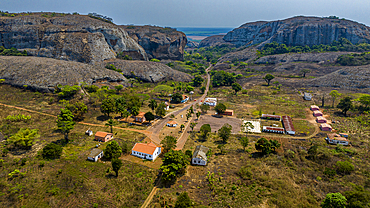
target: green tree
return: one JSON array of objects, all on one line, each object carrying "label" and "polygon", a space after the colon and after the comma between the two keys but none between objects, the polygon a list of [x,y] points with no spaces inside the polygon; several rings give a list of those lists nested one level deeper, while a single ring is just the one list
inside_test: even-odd
[{"label": "green tree", "polygon": [[198,120],[201,114],[201,112],[199,110],[196,114],[197,120]]},{"label": "green tree", "polygon": [[365,106],[365,108],[369,108],[368,107],[370,104],[370,95],[364,95],[359,98],[359,102]]},{"label": "green tree", "polygon": [[122,166],[123,165],[121,160],[117,158],[113,158],[111,162],[112,164],[112,168],[115,173],[116,173],[116,177],[118,177],[119,170]]},{"label": "green tree", "polygon": [[302,77],[305,77],[307,73],[310,73],[312,71],[308,69],[302,69],[300,72],[300,75],[301,73]]},{"label": "green tree", "polygon": [[127,154],[131,153],[132,145],[126,142],[123,142],[121,146],[122,152],[123,154]]},{"label": "green tree", "polygon": [[103,100],[101,105],[100,108],[101,112],[105,115],[109,117],[111,113],[115,112],[115,108],[116,104],[114,99],[110,97],[108,98]]},{"label": "green tree", "polygon": [[165,154],[164,155],[160,169],[161,169],[163,174],[162,176],[162,180],[166,182],[170,182],[173,181],[179,176],[185,173],[186,168],[189,163],[189,159],[188,158],[182,151],[177,151],[171,150]]},{"label": "green tree", "polygon": [[163,152],[167,152],[175,148],[176,148],[177,140],[175,137],[171,136],[166,136],[161,142],[161,143],[163,146]]},{"label": "green tree", "polygon": [[112,135],[113,133],[113,127],[116,123],[113,119],[109,119],[107,123],[105,123],[105,127],[106,126],[110,127]]},{"label": "green tree", "polygon": [[75,122],[73,120],[74,117],[71,111],[67,109],[64,109],[62,108],[60,113],[57,118],[57,126],[60,131],[64,134],[65,138],[65,139],[68,143],[68,136],[70,132],[74,127],[75,126]]},{"label": "green tree", "polygon": [[157,107],[157,103],[156,100],[152,99],[151,99],[148,106],[152,109],[153,112]]},{"label": "green tree", "polygon": [[127,122],[127,118],[131,115],[130,114],[127,110],[124,110],[121,114],[122,117],[126,119]]},{"label": "green tree", "polygon": [[69,99],[71,98],[81,90],[81,88],[80,87],[76,85],[72,86],[67,85],[65,86],[58,85],[58,87],[60,91],[58,94],[59,97],[62,98]]},{"label": "green tree", "polygon": [[115,87],[115,88],[118,94],[124,87],[122,86],[124,85],[118,85],[116,86]]},{"label": "green tree", "polygon": [[318,152],[318,146],[316,145],[312,145],[314,146],[311,146],[308,150],[309,157],[314,160],[316,159]]},{"label": "green tree", "polygon": [[175,103],[181,103],[182,99],[182,94],[178,92],[176,94],[175,92],[172,96],[172,101]]},{"label": "green tree", "polygon": [[206,88],[207,87],[203,86],[201,87],[200,88],[202,94],[205,92]]},{"label": "green tree", "polygon": [[123,113],[128,110],[127,109],[126,99],[124,97],[120,97],[116,99],[115,102],[115,111],[116,113],[120,113],[121,117],[123,117]]},{"label": "green tree", "polygon": [[324,208],[345,208],[347,203],[347,199],[340,193],[339,192],[337,193],[331,193],[327,194],[324,200],[321,204],[321,207]]},{"label": "green tree", "polygon": [[116,141],[111,141],[106,147],[104,151],[104,157],[109,160],[113,159],[118,158],[120,157],[122,153],[122,149]]},{"label": "green tree", "polygon": [[77,102],[73,104],[70,104],[67,100],[65,108],[71,111],[74,117],[74,120],[77,121],[83,120],[84,115],[86,114],[88,109],[86,105],[82,102]]},{"label": "green tree", "polygon": [[185,127],[185,125],[183,124],[180,125],[181,133]]},{"label": "green tree", "polygon": [[267,82],[268,86],[269,86],[271,80],[275,78],[273,75],[269,74],[266,74],[268,75],[264,75],[266,76],[262,78]]},{"label": "green tree", "polygon": [[240,137],[240,142],[243,147],[244,152],[245,150],[245,149],[249,144],[249,139],[246,137],[242,137],[241,139]]},{"label": "green tree", "polygon": [[191,112],[188,112],[186,115],[187,120],[190,120],[188,119],[192,116]]},{"label": "green tree", "polygon": [[336,165],[337,169],[338,172],[344,174],[350,174],[353,170],[354,172],[354,166],[351,162],[347,161],[337,161]]},{"label": "green tree", "polygon": [[218,131],[218,136],[222,139],[223,143],[227,143],[227,141],[229,138],[231,134],[232,128],[232,126],[226,123],[226,124],[223,125]]},{"label": "green tree", "polygon": [[338,103],[337,108],[341,109],[345,116],[346,116],[346,114],[348,111],[349,110],[353,108],[353,104],[350,97],[346,97],[342,99],[341,98],[339,105]]},{"label": "green tree", "polygon": [[137,116],[139,114],[139,110],[140,110],[138,106],[133,106],[131,109],[131,113],[133,116]]},{"label": "green tree", "polygon": [[220,154],[223,154],[224,152],[225,144],[220,144],[216,147],[219,149],[220,149]]},{"label": "green tree", "polygon": [[145,119],[150,123],[150,121],[154,120],[155,118],[154,114],[152,112],[148,112],[144,114]]},{"label": "green tree", "polygon": [[192,130],[193,132],[194,127],[198,124],[196,123],[190,123],[190,127]]},{"label": "green tree", "polygon": [[7,143],[10,144],[15,145],[13,146],[19,148],[24,149],[29,149],[33,146],[34,142],[34,139],[40,137],[40,136],[38,133],[39,130],[37,129],[21,128],[17,133],[9,137],[9,139],[7,139]]},{"label": "green tree", "polygon": [[192,207],[192,203],[189,196],[188,196],[187,192],[184,192],[180,194],[177,199],[175,204],[175,208],[188,208]]},{"label": "green tree", "polygon": [[332,97],[333,101],[332,107],[334,108],[334,106],[336,98],[341,97],[339,96],[343,95],[336,90],[333,90],[328,94]]},{"label": "green tree", "polygon": [[204,81],[204,80],[200,75],[196,75],[194,79],[191,81],[193,81],[193,85],[196,87],[197,87],[201,86]]},{"label": "green tree", "polygon": [[271,144],[268,140],[264,138],[260,138],[255,144],[256,151],[257,150],[262,152],[262,154],[266,155],[271,153],[272,151]]},{"label": "green tree", "polygon": [[165,116],[166,110],[165,111],[166,105],[164,103],[160,103],[157,108],[156,111],[156,115],[161,117]]},{"label": "green tree", "polygon": [[203,113],[207,113],[207,112],[210,108],[210,106],[206,104],[202,104],[201,106],[200,104],[200,108]]},{"label": "green tree", "polygon": [[205,141],[207,138],[208,133],[212,132],[211,131],[211,127],[210,124],[203,124],[200,129],[201,135]]},{"label": "green tree", "polygon": [[42,157],[45,159],[56,159],[60,157],[62,153],[62,149],[63,150],[61,146],[54,143],[49,143],[43,148],[42,153]]},{"label": "green tree", "polygon": [[277,149],[282,145],[276,140],[270,140],[272,152],[273,150],[275,153],[276,149]]},{"label": "green tree", "polygon": [[216,111],[218,115],[222,115],[226,110],[226,106],[222,103],[218,103],[215,107],[215,111]]},{"label": "green tree", "polygon": [[238,91],[239,92],[242,88],[240,84],[235,82],[235,83],[232,84],[232,88],[235,92],[236,95]]}]

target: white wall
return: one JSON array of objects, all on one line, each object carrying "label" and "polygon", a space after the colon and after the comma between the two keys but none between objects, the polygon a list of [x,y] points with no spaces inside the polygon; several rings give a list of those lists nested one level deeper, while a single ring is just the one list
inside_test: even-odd
[{"label": "white wall", "polygon": [[206,161],[203,160],[199,158],[193,158],[192,160],[192,164],[195,165],[206,165]]},{"label": "white wall", "polygon": [[140,158],[143,158],[143,160],[146,155],[146,159],[150,160],[154,160],[153,161],[159,156],[161,152],[161,148],[157,147],[153,154],[153,155],[148,154],[134,151],[132,149],[132,155],[136,156]]}]

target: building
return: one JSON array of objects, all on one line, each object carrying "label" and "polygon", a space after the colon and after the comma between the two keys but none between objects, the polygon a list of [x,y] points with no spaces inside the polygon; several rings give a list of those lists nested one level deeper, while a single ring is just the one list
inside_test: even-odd
[{"label": "building", "polygon": [[349,135],[346,133],[339,133],[339,135],[345,138],[348,138]]},{"label": "building", "polygon": [[165,110],[168,111],[169,110],[170,104],[167,102],[165,102],[165,107],[166,105]]},{"label": "building", "polygon": [[349,141],[346,138],[342,137],[338,134],[332,133],[334,134],[327,134],[327,136],[326,140],[329,144],[333,144],[337,145],[338,144],[345,145],[349,145]]},{"label": "building", "polygon": [[282,120],[283,126],[285,130],[286,134],[293,135],[295,135],[295,130],[292,120],[290,116],[282,116]]},{"label": "building", "polygon": [[209,148],[202,145],[198,145],[195,149],[192,158],[192,164],[195,165],[200,165],[205,166],[207,163],[208,158],[207,157],[207,153],[209,150]]},{"label": "building", "polygon": [[181,103],[186,103],[189,99],[190,98],[186,95],[182,95],[182,98]]},{"label": "building", "polygon": [[306,93],[305,91],[304,95],[304,99],[307,100],[312,100],[312,95],[310,93]]},{"label": "building", "polygon": [[147,144],[145,143],[136,143],[132,150],[132,155],[136,156],[140,158],[154,161],[160,154],[161,152],[161,147],[156,146],[153,142]]},{"label": "building", "polygon": [[204,104],[214,107],[217,105],[217,98],[206,98],[203,104]]},{"label": "building", "polygon": [[106,142],[113,139],[113,134],[111,133],[103,132],[99,131],[97,132],[96,132],[95,136],[95,140],[96,140],[100,142]]},{"label": "building", "polygon": [[323,113],[320,111],[313,111],[313,116],[317,117],[322,116],[323,116]]},{"label": "building", "polygon": [[229,116],[233,116],[233,110],[228,109],[227,108],[223,114],[224,115]]},{"label": "building", "polygon": [[281,120],[281,116],[277,115],[264,114],[263,113],[261,117],[262,119],[275,120],[280,121]]},{"label": "building", "polygon": [[263,126],[263,130],[262,130],[263,132],[276,133],[284,134],[285,130],[284,132],[284,128],[278,127]]},{"label": "building", "polygon": [[87,159],[94,162],[95,162],[99,161],[97,160],[103,157],[103,150],[102,150],[96,148],[92,149],[92,150]]},{"label": "building", "polygon": [[93,135],[93,131],[89,129],[85,132],[86,135],[91,136]]},{"label": "building", "polygon": [[138,112],[140,113],[136,116],[134,116],[134,120],[137,122],[138,122],[142,123],[146,121],[145,117],[145,113],[143,112]]},{"label": "building", "polygon": [[323,131],[332,131],[332,129],[331,125],[327,124],[328,123],[324,123],[320,125],[320,129]]},{"label": "building", "polygon": [[166,125],[170,127],[176,127],[178,124],[176,121],[172,120],[168,122],[167,123]]},{"label": "building", "polygon": [[315,105],[311,105],[310,110],[313,111],[318,111],[321,109],[319,107]]},{"label": "building", "polygon": [[320,116],[316,118],[316,122],[319,123],[327,123],[327,119],[323,118],[325,117]]}]

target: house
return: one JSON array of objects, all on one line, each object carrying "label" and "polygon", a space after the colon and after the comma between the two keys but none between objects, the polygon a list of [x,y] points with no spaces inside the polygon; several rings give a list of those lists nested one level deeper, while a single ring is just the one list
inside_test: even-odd
[{"label": "house", "polygon": [[189,99],[190,98],[186,95],[182,95],[182,98],[181,103],[186,103]]},{"label": "house", "polygon": [[172,120],[168,122],[167,123],[166,125],[170,127],[175,127],[179,124],[175,121]]},{"label": "house", "polygon": [[96,132],[95,136],[95,140],[96,140],[100,142],[106,142],[112,139],[113,139],[113,134],[111,133],[103,132],[100,131]]},{"label": "house", "polygon": [[316,122],[319,123],[327,123],[327,119],[323,118],[325,117],[320,116],[316,118]]},{"label": "house", "polygon": [[282,116],[282,120],[283,126],[285,130],[286,134],[293,135],[295,135],[295,130],[292,120],[290,116]]},{"label": "house", "polygon": [[217,98],[206,98],[203,104],[204,104],[214,107],[217,105]]},{"label": "house", "polygon": [[134,116],[134,120],[137,122],[138,122],[142,123],[146,121],[145,116],[144,117],[145,113],[143,112],[138,112],[140,113],[136,116]]},{"label": "house", "polygon": [[346,133],[339,133],[339,135],[345,138],[348,138],[348,134]]},{"label": "house", "polygon": [[263,113],[261,117],[262,119],[275,120],[280,121],[281,120],[281,116],[277,115],[264,114]]},{"label": "house", "polygon": [[89,129],[85,132],[86,135],[91,136],[93,135],[93,131]]},{"label": "house", "polygon": [[228,109],[227,108],[223,114],[224,115],[229,116],[233,116],[233,110]]},{"label": "house", "polygon": [[192,158],[192,164],[195,165],[201,165],[205,166],[207,163],[207,153],[209,150],[209,148],[202,145],[198,145],[195,149]]},{"label": "house", "polygon": [[158,156],[161,152],[161,147],[156,146],[154,143],[151,142],[147,144],[145,143],[136,143],[134,147],[132,149],[132,155],[136,156],[140,158],[154,161]]},{"label": "house", "polygon": [[263,126],[263,130],[262,130],[263,132],[276,133],[284,134],[285,130],[284,132],[284,128],[277,127]]},{"label": "house", "polygon": [[327,124],[328,123],[324,123],[320,125],[320,129],[323,131],[332,131],[332,129],[331,125]]},{"label": "house", "polygon": [[311,100],[312,99],[312,95],[310,93],[306,93],[305,91],[304,95],[304,99],[307,100]]},{"label": "house", "polygon": [[170,104],[167,102],[165,102],[165,106],[167,107],[163,108],[167,111],[169,110]]},{"label": "house", "polygon": [[327,134],[327,136],[326,141],[330,144],[334,144],[349,145],[349,141],[345,138],[340,136],[339,134],[334,133],[332,134]]},{"label": "house", "polygon": [[313,111],[319,111],[320,110],[318,106],[314,105],[311,105],[310,110]]},{"label": "house", "polygon": [[323,113],[320,111],[313,111],[313,116],[318,117],[319,116],[323,116]]},{"label": "house", "polygon": [[92,149],[92,150],[87,159],[91,161],[97,162],[98,160],[99,159],[103,157],[103,150],[102,150],[96,148]]}]

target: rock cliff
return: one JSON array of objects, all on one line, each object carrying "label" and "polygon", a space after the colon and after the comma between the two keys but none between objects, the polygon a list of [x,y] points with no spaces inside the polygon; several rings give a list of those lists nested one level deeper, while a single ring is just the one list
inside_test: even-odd
[{"label": "rock cliff", "polygon": [[224,44],[232,45],[232,44],[227,42],[223,39],[224,37],[224,35],[212,35],[214,36],[210,36],[204,39],[199,43],[199,47],[205,47],[218,46]]},{"label": "rock cliff", "polygon": [[348,54],[348,52],[328,52],[326,53],[300,53],[284,54],[274,55],[264,56],[253,62],[256,64],[266,64],[266,63],[270,64],[287,63],[296,62],[327,63],[331,63],[336,61],[338,57],[344,54]]},{"label": "rock cliff", "polygon": [[35,14],[12,17],[0,17],[0,44],[6,48],[14,47],[20,50],[27,50],[28,53],[35,56],[54,58],[64,60],[75,61],[87,63],[93,63],[102,61],[106,59],[115,58],[117,53],[121,52],[125,53],[134,54],[142,60],[147,60],[147,56],[144,50],[121,28],[113,24],[82,15],[70,15],[58,14],[54,16],[36,13]]},{"label": "rock cliff", "polygon": [[346,38],[354,44],[362,42],[370,43],[370,29],[365,25],[348,20],[313,17],[307,17],[299,16],[283,20],[267,22],[265,21],[247,23],[229,32],[224,36],[223,40],[238,46],[249,46],[262,43],[269,43],[274,41],[288,45],[310,45],[331,44],[334,40],[338,40],[341,38]]},{"label": "rock cliff", "polygon": [[122,26],[128,33],[139,45],[143,47],[148,55],[149,59],[153,58],[160,59],[183,60],[184,50],[187,43],[187,39],[185,34],[176,30],[172,28],[166,28],[154,26],[134,26],[130,25],[128,26]]},{"label": "rock cliff", "polygon": [[74,85],[77,83],[85,82],[89,84],[100,81],[119,82],[122,84],[128,80],[124,76],[117,72],[89,64],[80,63],[71,61],[58,60],[50,58],[38,57],[27,57],[5,56],[0,56],[0,79],[5,79],[5,83],[14,86],[21,87],[25,85],[30,89],[46,92],[54,92],[54,87],[59,84],[64,85]]}]

